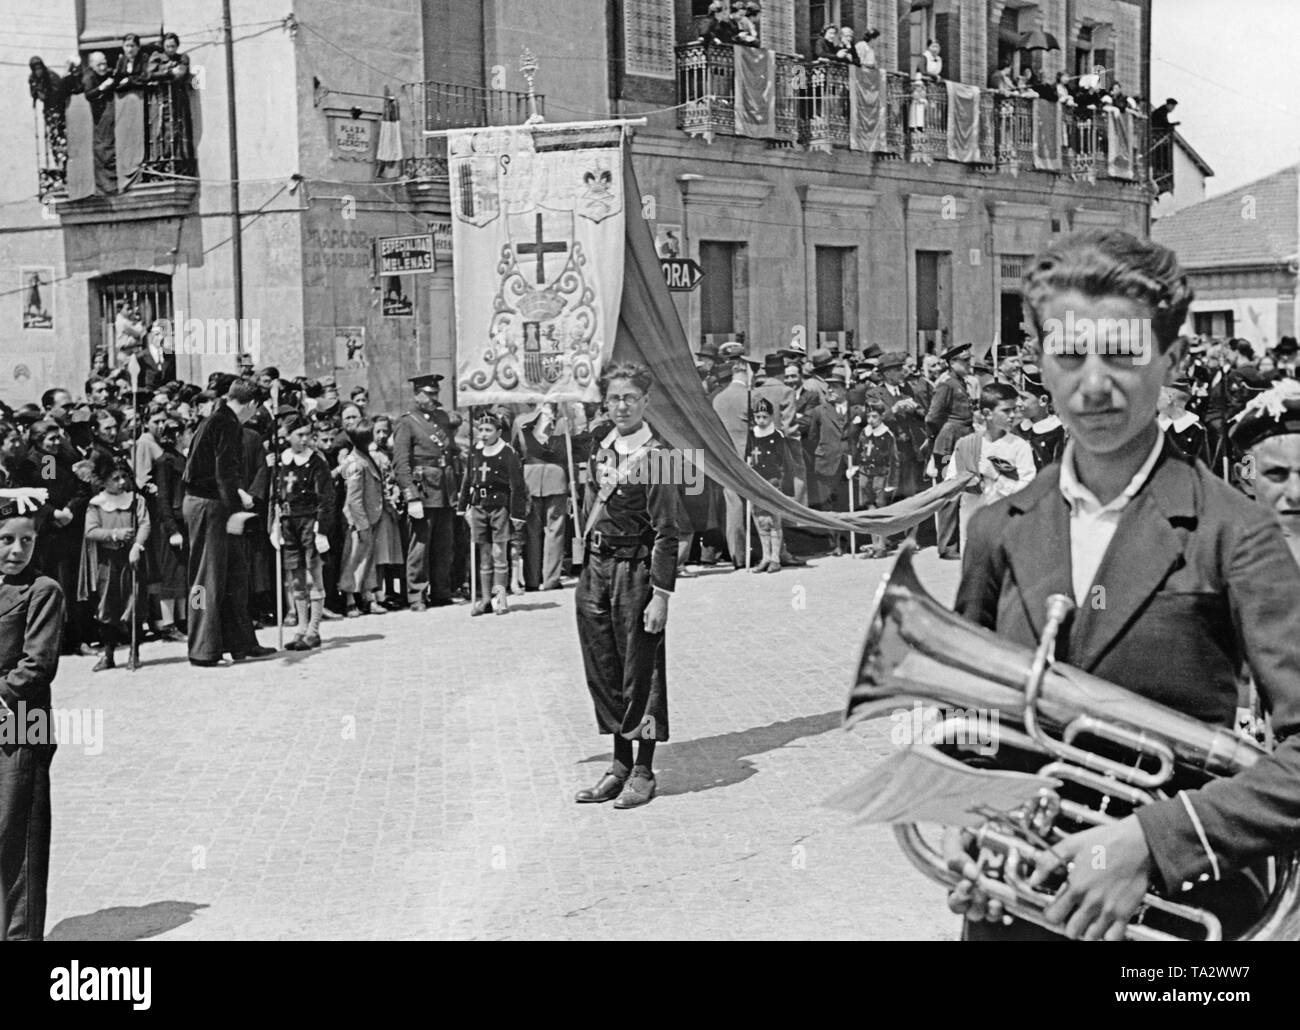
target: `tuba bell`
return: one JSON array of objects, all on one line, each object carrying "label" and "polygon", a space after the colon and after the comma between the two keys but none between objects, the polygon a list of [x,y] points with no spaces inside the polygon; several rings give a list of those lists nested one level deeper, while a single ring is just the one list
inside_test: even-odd
[{"label": "tuba bell", "polygon": [[[948,713],[938,727],[942,739],[973,740],[988,729],[972,725],[970,710],[998,713],[998,746],[993,758],[968,752],[950,755],[966,764],[1034,772],[1059,782],[1059,787],[1041,789],[1033,802],[1011,812],[977,812],[984,821],[972,831],[979,855],[979,889],[1001,902],[1007,915],[1059,931],[1041,915],[1054,895],[1028,886],[1029,875],[1038,861],[1048,861],[1051,844],[1073,833],[1119,819],[1143,805],[1168,797],[1164,789],[1177,777],[1180,785],[1195,785],[1246,770],[1268,753],[1261,746],[1229,729],[1211,726],[1083,671],[1051,660],[1057,630],[1074,604],[1058,594],[1049,600],[1048,622],[1037,650],[1012,643],[942,607],[922,586],[912,564],[913,545],[906,544],[876,592],[866,640],[845,715],[845,727],[921,702]],[[1224,939],[1218,917],[1204,908],[1178,903],[1151,891],[1125,933],[1132,940]],[[1260,917],[1235,940],[1300,940],[1300,855],[1271,859],[1269,898]],[[895,825],[895,836],[909,859],[927,876],[951,890],[962,878],[915,824]]]}]

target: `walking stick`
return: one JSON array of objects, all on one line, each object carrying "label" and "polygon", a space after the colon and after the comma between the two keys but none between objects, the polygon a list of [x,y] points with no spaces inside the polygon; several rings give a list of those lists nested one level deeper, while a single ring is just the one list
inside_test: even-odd
[{"label": "walking stick", "polygon": [[[140,426],[138,383],[140,366],[137,355],[132,355],[128,363],[132,395],[132,403],[135,416],[132,433],[132,484],[133,492],[131,508],[132,549],[135,545],[138,533],[138,504],[140,500],[138,465],[138,449]],[[139,584],[138,577],[139,561],[144,558],[142,552],[135,563],[131,563],[131,637],[127,668],[134,672],[139,666],[138,650],[139,604]]]},{"label": "walking stick", "polygon": [[275,379],[270,389],[273,412],[273,419],[271,432],[272,482],[271,499],[268,508],[268,538],[272,541],[274,554],[276,618],[278,649],[284,651],[284,629],[283,624],[284,586],[282,578],[282,546],[274,546],[274,537],[278,534],[279,514],[279,480],[280,468],[278,442],[279,381]]}]

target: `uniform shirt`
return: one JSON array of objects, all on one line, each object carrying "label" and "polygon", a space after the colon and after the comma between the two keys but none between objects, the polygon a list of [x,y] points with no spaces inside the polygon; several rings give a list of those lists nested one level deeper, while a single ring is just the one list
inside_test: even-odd
[{"label": "uniform shirt", "polygon": [[294,517],[314,517],[318,524],[318,531],[325,532],[332,519],[334,506],[335,486],[330,470],[324,458],[318,451],[309,448],[298,455],[288,449],[282,452],[279,482],[279,501],[285,514]]},{"label": "uniform shirt", "polygon": [[523,478],[522,464],[513,449],[499,438],[495,443],[485,448],[475,444],[469,468],[460,492],[459,509],[477,507],[484,511],[494,511],[504,507],[509,508],[511,518],[522,519],[526,516],[529,493]]},{"label": "uniform shirt", "polygon": [[751,434],[748,459],[750,464],[761,477],[770,482],[780,482],[784,476],[785,462],[785,446],[783,434],[777,431],[774,426],[769,426],[765,433],[756,428]]},{"label": "uniform shirt", "polygon": [[[589,489],[594,493],[602,482],[602,475],[618,474],[612,481],[604,506],[595,522],[589,527],[592,531],[615,537],[638,537],[651,543],[650,579],[656,593],[671,594],[675,585],[681,497],[678,484],[662,473],[671,469],[647,425],[634,433],[623,437],[614,429],[601,439],[598,451],[591,458]],[[608,459],[603,473],[598,463],[603,454]],[[596,498],[592,495],[586,508],[589,513]]]},{"label": "uniform shirt", "polygon": [[1020,434],[1028,443],[1032,451],[1036,468],[1040,471],[1058,459],[1065,444],[1065,430],[1058,417],[1054,414],[1035,422],[1024,421],[1020,424]]},{"label": "uniform shirt", "polygon": [[1161,430],[1168,439],[1186,456],[1206,461],[1206,430],[1194,413],[1184,411],[1179,417],[1171,419],[1164,415],[1159,415],[1157,421]]},{"label": "uniform shirt", "polygon": [[451,433],[449,417],[443,408],[435,408],[431,413],[407,412],[398,419],[394,427],[393,444],[393,461],[395,477],[407,502],[420,501],[426,506],[452,507],[457,493],[454,463],[458,450]]},{"label": "uniform shirt", "polygon": [[856,463],[860,475],[873,478],[884,477],[889,485],[895,484],[898,477],[898,452],[895,436],[883,422],[877,427],[864,426],[859,436],[856,447]]},{"label": "uniform shirt", "polygon": [[1076,605],[1083,606],[1098,569],[1118,527],[1123,511],[1149,478],[1163,447],[1163,434],[1157,434],[1152,450],[1123,492],[1103,506],[1093,493],[1079,482],[1074,467],[1074,441],[1067,442],[1062,456],[1059,488],[1070,507],[1070,536],[1072,583]]}]

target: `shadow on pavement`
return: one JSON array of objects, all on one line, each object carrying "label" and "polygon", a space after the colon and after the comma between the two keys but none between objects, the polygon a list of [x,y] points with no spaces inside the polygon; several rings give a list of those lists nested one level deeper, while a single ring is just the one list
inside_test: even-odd
[{"label": "shadow on pavement", "polygon": [[142,906],[107,908],[87,915],[71,917],[60,921],[46,936],[46,940],[52,942],[127,941],[150,938],[190,922],[198,910],[209,907],[203,904],[174,901],[161,901]]},{"label": "shadow on pavement", "polygon": [[[654,766],[659,796],[684,794],[725,787],[742,782],[759,771],[748,758],[766,752],[776,750],[802,738],[820,735],[840,726],[843,714],[840,708],[830,712],[773,723],[765,726],[678,743],[665,743],[656,750]],[[584,762],[612,762],[612,753],[607,752],[584,760]]]}]

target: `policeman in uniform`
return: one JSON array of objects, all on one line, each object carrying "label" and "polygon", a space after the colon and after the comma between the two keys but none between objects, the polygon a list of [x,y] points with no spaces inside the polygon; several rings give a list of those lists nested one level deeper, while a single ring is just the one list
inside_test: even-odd
[{"label": "policeman in uniform", "polygon": [[394,425],[394,474],[405,501],[410,522],[407,561],[407,590],[411,611],[452,604],[451,574],[455,504],[458,491],[454,462],[458,454],[448,415],[437,399],[442,375],[426,374],[410,378],[415,391],[415,410],[404,413]]},{"label": "policeman in uniform", "polygon": [[[940,357],[949,365],[949,372],[937,383],[926,420],[927,426],[935,435],[932,448],[937,480],[941,481],[958,439],[972,431],[972,408],[966,378],[970,373],[970,343],[962,343],[946,350]],[[937,515],[937,546],[941,559],[960,559],[957,501],[946,504]]]}]

